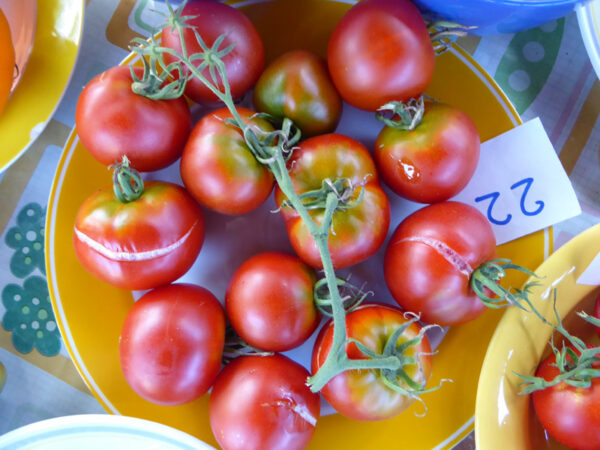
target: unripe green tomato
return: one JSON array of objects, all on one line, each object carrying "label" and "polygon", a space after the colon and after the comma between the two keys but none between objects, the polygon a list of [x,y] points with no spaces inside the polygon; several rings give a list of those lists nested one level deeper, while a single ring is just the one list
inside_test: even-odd
[{"label": "unripe green tomato", "polygon": [[259,79],[254,90],[254,105],[258,111],[267,113],[279,118],[288,117],[300,128],[303,138],[329,133],[335,130],[339,121],[342,110],[342,101],[331,80],[325,60],[306,50],[294,50],[284,54],[270,64],[265,70]]}]

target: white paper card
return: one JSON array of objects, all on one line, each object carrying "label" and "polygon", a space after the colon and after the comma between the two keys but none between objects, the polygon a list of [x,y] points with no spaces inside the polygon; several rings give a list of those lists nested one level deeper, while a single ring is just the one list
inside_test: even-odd
[{"label": "white paper card", "polygon": [[574,190],[566,173],[539,119],[539,117],[483,143],[481,147],[481,156],[476,172],[467,186],[454,200],[465,202],[478,208],[492,224],[498,245],[515,239],[547,227],[580,214],[581,209]]},{"label": "white paper card", "polygon": [[592,261],[580,276],[577,280],[577,284],[588,285],[594,285],[592,286],[600,285],[600,252]]}]

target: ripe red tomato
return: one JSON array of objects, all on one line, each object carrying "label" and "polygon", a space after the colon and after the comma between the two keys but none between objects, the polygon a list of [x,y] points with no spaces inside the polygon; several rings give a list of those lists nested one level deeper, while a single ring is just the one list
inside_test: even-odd
[{"label": "ripe red tomato", "polygon": [[[227,108],[222,108],[205,115],[194,128],[183,151],[180,167],[183,183],[192,196],[201,204],[220,213],[233,215],[246,213],[261,205],[270,195],[274,182],[273,176],[267,167],[258,162],[246,144],[242,132],[234,126],[224,122],[224,120],[233,117]],[[263,131],[274,131],[273,127],[265,120],[257,118],[250,119],[255,113],[248,109],[238,107],[237,111],[245,122]]]},{"label": "ripe red tomato", "polygon": [[295,256],[277,252],[266,252],[254,256],[246,261],[237,269],[230,282],[226,296],[226,311],[232,326],[241,338],[250,345],[268,351],[286,351],[298,346],[311,336],[319,323],[320,316],[314,302],[313,289],[316,278],[314,271]]},{"label": "ripe red tomato", "polygon": [[387,285],[396,301],[403,309],[422,314],[422,321],[443,325],[454,325],[474,319],[482,313],[486,307],[472,290],[469,283],[471,274],[479,265],[496,257],[496,243],[493,231],[487,219],[475,208],[469,205],[452,201],[448,201],[427,206],[411,214],[400,223],[389,241],[384,260],[384,273]]},{"label": "ripe red tomato", "polygon": [[[333,264],[336,269],[347,267],[362,261],[374,254],[384,242],[389,227],[390,211],[388,199],[380,185],[375,165],[369,153],[362,144],[346,136],[338,134],[329,134],[311,138],[302,142],[287,163],[296,195],[321,188],[323,181],[327,179],[334,180],[348,177],[356,188],[348,203],[352,203],[356,201],[361,191],[361,184],[365,182],[363,199],[354,207],[336,211],[333,217],[333,232],[329,232],[329,248]],[[301,259],[313,267],[322,269],[322,263],[317,246],[308,229],[296,211],[289,207],[283,207],[281,211],[292,246]],[[318,225],[323,222],[324,209],[312,209],[308,212]],[[282,205],[285,197],[278,187],[275,196],[278,205]]]},{"label": "ripe red tomato", "polygon": [[[382,373],[378,370],[348,370],[332,378],[321,391],[324,398],[341,414],[355,420],[367,421],[382,420],[396,416],[413,403],[414,399],[389,388],[382,380]],[[346,333],[348,338],[354,338],[375,352],[381,354],[387,341],[396,329],[408,321],[403,312],[393,306],[374,304],[362,304],[346,316]],[[424,386],[431,374],[431,348],[425,335],[420,343],[407,349],[404,355],[418,358],[420,368],[416,365],[408,365],[403,368],[411,378]],[[333,341],[333,322],[329,321],[321,330],[315,343],[312,358],[312,374],[316,373],[326,360]],[[412,323],[399,337],[396,345],[399,346],[418,336],[421,327],[416,323]],[[345,347],[349,359],[363,359],[367,357],[352,343]]]},{"label": "ripe red tomato", "polygon": [[476,127],[468,116],[460,110],[444,104],[426,102],[424,115],[421,124],[411,131],[395,129],[386,125],[377,138],[374,150],[374,157],[382,178],[387,185],[397,194],[412,201],[423,203],[432,203],[447,200],[459,193],[469,182],[478,164],[480,149],[480,139]]},{"label": "ripe red tomato", "polygon": [[127,381],[134,391],[147,400],[161,405],[174,405],[186,403],[195,399],[206,393],[213,383],[220,369],[225,336],[225,315],[221,305],[214,295],[204,288],[189,284],[174,284],[161,287],[147,293],[136,302],[128,314],[124,323],[119,344],[120,361],[123,373]]},{"label": "ripe red tomato", "polygon": [[344,100],[357,108],[373,111],[393,100],[402,101],[417,97],[423,93],[429,84],[433,75],[435,60],[435,55],[426,26],[417,8],[409,0],[363,0],[351,8],[342,18],[334,30],[329,42],[327,60],[333,82]]},{"label": "ripe red tomato", "polygon": [[[182,12],[182,16],[197,16],[188,20],[187,24],[194,26],[200,35],[205,44],[210,48],[219,36],[226,35],[220,47],[221,50],[233,45],[233,50],[223,57],[225,69],[233,98],[237,100],[253,87],[261,73],[264,66],[264,48],[260,36],[251,21],[240,11],[226,4],[210,0],[192,0],[185,5]],[[185,94],[197,103],[211,103],[216,101],[217,97],[197,78],[193,78],[187,83]],[[181,53],[181,43],[177,30],[168,26],[163,29],[162,36],[162,44]],[[200,52],[201,48],[191,28],[184,28],[183,33],[184,40],[188,55]],[[202,73],[208,80],[212,80],[208,67]],[[165,54],[165,61],[170,62],[175,59]],[[196,68],[203,61],[199,59],[195,62]]]},{"label": "ripe red tomato", "polygon": [[[575,448],[579,450],[595,450],[600,448],[600,378],[593,378],[591,388],[577,388],[562,382],[553,386],[532,393],[533,404],[540,423],[554,439],[571,448]],[[555,378],[560,372],[556,365],[555,355],[551,354],[538,367],[535,375],[549,381]]]},{"label": "ripe red tomato", "polygon": [[300,129],[304,138],[333,132],[337,126],[342,112],[342,101],[331,80],[325,60],[313,53],[303,50],[294,50],[284,54],[270,64],[264,71],[257,82],[254,91],[254,104],[256,109],[279,118],[289,117]]},{"label": "ripe red tomato", "polygon": [[204,239],[204,222],[201,208],[182,187],[166,182],[146,182],[143,195],[135,201],[123,203],[115,198],[112,187],[99,190],[87,199],[80,208],[76,217],[74,229],[74,244],[77,257],[87,270],[100,279],[117,287],[130,290],[146,290],[170,283],[185,274],[197,258]]},{"label": "ripe red tomato", "polygon": [[[167,167],[179,158],[191,128],[191,118],[189,108],[183,98],[168,100],[152,100],[134,93],[131,88],[132,80],[129,66],[117,66],[106,71],[92,79],[83,90],[77,102],[75,121],[78,135],[84,147],[102,164],[110,165],[121,160],[124,155],[128,157],[132,167],[139,171],[153,171]],[[134,71],[139,78],[144,70],[140,67],[135,67]]]},{"label": "ripe red tomato", "polygon": [[217,378],[211,394],[209,408],[210,422],[213,433],[219,444],[225,450],[250,450],[301,449],[306,447],[314,432],[316,423],[320,413],[320,395],[312,393],[305,383],[309,373],[305,368],[283,355],[275,354],[270,356],[244,356],[236,358],[223,369]]}]

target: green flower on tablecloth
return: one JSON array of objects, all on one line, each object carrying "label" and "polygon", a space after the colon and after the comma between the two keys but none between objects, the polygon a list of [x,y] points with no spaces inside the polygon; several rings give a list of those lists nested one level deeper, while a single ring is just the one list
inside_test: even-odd
[{"label": "green flower on tablecloth", "polygon": [[17,225],[8,230],[5,240],[6,244],[11,248],[16,250],[10,261],[10,268],[13,274],[19,278],[23,278],[29,275],[37,268],[45,275],[44,248],[45,211],[38,203],[29,203],[20,211],[17,217]]},{"label": "green flower on tablecloth", "polygon": [[31,352],[34,347],[44,356],[54,356],[59,352],[61,345],[60,336],[50,302],[48,286],[44,278],[37,276],[33,276],[26,279],[22,287],[16,284],[9,284],[1,291],[2,302],[6,309],[2,322],[3,329],[12,332],[12,341],[15,348],[23,354]]}]

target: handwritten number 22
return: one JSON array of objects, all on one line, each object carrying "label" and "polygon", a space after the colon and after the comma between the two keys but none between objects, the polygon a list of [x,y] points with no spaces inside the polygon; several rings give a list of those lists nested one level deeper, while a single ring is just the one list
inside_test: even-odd
[{"label": "handwritten number 22", "polygon": [[[513,184],[510,188],[512,190],[524,185],[524,189],[520,199],[520,209],[523,214],[527,216],[534,216],[540,213],[543,209],[545,205],[543,201],[536,201],[537,208],[534,210],[527,210],[525,203],[525,199],[534,180],[533,178],[526,178]],[[507,214],[504,219],[498,219],[493,216],[493,209],[496,202],[500,195],[500,192],[494,192],[475,198],[475,202],[480,202],[491,198],[487,213],[487,217],[490,222],[497,225],[506,225],[512,220],[512,214]]]}]

